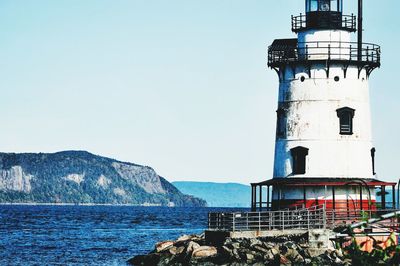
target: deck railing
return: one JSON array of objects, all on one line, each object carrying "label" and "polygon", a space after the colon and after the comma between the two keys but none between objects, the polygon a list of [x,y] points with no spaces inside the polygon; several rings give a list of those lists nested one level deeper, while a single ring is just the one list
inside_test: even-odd
[{"label": "deck railing", "polygon": [[268,65],[272,67],[292,63],[310,61],[340,61],[353,62],[357,64],[369,65],[373,67],[379,67],[381,58],[381,49],[379,45],[368,43],[363,43],[360,56],[357,43],[353,42],[341,42],[319,41],[315,42],[299,42],[296,47],[288,45],[270,46],[268,50]]},{"label": "deck railing", "polygon": [[316,207],[305,209],[291,209],[276,211],[254,212],[243,212],[221,213],[209,213],[209,229],[214,230],[236,231],[271,230],[300,229],[321,229],[326,227],[325,206],[316,206]]},{"label": "deck railing", "polygon": [[[329,24],[329,22],[339,26],[339,28],[344,30],[353,31],[353,32],[357,30],[356,23],[356,16],[352,14],[350,15],[346,15],[334,16],[330,18],[326,19],[324,24]],[[292,30],[293,32],[297,32],[308,29],[309,24],[307,20],[307,15],[303,14],[301,14],[297,16],[292,16]],[[317,25],[313,25],[314,28]]]},{"label": "deck railing", "polygon": [[[309,230],[310,229],[320,229],[333,228],[338,226],[351,224],[355,222],[362,221],[366,219],[380,216],[384,214],[396,211],[392,209],[377,210],[326,210],[325,204],[308,208],[290,209],[275,211],[249,212],[225,212],[217,213],[215,212],[209,213],[208,222],[208,226],[209,230],[235,231],[265,231],[276,230],[299,229]],[[391,230],[398,230],[400,227],[400,222],[399,218],[391,218],[380,222],[377,226]]]}]

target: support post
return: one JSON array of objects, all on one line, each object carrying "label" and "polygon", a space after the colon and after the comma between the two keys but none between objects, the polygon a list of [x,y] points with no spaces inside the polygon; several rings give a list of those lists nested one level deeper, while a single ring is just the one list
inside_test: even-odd
[{"label": "support post", "polygon": [[362,202],[363,198],[362,189],[362,185],[360,185],[360,210],[363,210],[363,200]]},{"label": "support post", "polygon": [[262,209],[262,185],[260,185],[259,188],[259,210],[261,213]]},{"label": "support post", "polygon": [[307,208],[307,204],[306,193],[306,188],[307,187],[303,186],[303,198],[304,208]]},{"label": "support post", "polygon": [[256,194],[255,185],[252,185],[252,211],[256,211],[256,197],[255,192]]},{"label": "support post", "polygon": [[363,0],[358,0],[358,61],[362,61],[362,48],[363,30]]},{"label": "support post", "polygon": [[282,188],[278,187],[278,210],[280,210],[281,204],[281,189]]},{"label": "support post", "polygon": [[[400,178],[399,181],[397,185],[397,201],[398,207],[396,208],[400,209]],[[399,219],[400,221],[400,218]]]},{"label": "support post", "polygon": [[396,207],[396,196],[395,189],[395,185],[393,185],[392,188],[392,198],[393,202],[392,205],[392,209],[395,209]]},{"label": "support post", "polygon": [[267,204],[267,210],[270,210],[270,187],[268,184],[267,189],[267,200],[266,198]]},{"label": "support post", "polygon": [[385,186],[381,186],[381,195],[382,209],[386,209],[386,197],[385,197],[386,195]]},{"label": "support post", "polygon": [[235,232],[235,213],[232,213],[232,224],[233,232]]},{"label": "support post", "polygon": [[332,186],[332,201],[333,199],[332,206],[333,210],[336,210],[335,195],[335,188],[336,187]]}]

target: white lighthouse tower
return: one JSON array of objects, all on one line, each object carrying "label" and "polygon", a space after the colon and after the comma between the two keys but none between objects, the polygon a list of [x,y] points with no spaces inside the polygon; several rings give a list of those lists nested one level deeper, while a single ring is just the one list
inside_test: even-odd
[{"label": "white lighthouse tower", "polygon": [[[355,15],[343,15],[343,0],[305,0],[307,12],[298,16],[292,16],[292,30],[297,34],[297,38],[289,39],[276,39],[268,49],[268,65],[277,72],[279,79],[279,94],[277,112],[277,124],[273,179],[253,185],[252,208],[256,209],[256,186],[260,187],[259,207],[263,207],[262,188],[268,186],[267,205],[271,205],[275,209],[301,204],[308,206],[323,204],[328,208],[365,209],[373,208],[376,201],[375,194],[370,188],[380,187],[384,195],[385,186],[394,185],[375,180],[375,149],[372,142],[368,79],[373,70],[380,66],[380,46],[362,42],[362,1],[359,0],[358,33],[358,42],[351,42],[351,35],[357,31],[357,20]],[[272,186],[272,196],[268,195]]]}]

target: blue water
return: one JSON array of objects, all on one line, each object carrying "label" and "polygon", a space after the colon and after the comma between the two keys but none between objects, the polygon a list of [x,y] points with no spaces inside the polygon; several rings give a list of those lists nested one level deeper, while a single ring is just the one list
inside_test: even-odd
[{"label": "blue water", "polygon": [[0,209],[0,265],[126,265],[126,260],[134,255],[146,253],[153,249],[156,242],[169,239],[175,239],[183,234],[201,233],[207,226],[207,215],[209,211],[225,210],[210,208],[173,208],[151,207],[106,206],[18,206],[2,205]]}]

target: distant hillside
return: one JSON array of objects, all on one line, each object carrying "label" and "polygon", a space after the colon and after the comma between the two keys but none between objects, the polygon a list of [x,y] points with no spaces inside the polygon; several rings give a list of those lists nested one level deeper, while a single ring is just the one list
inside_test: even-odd
[{"label": "distant hillside", "polygon": [[50,154],[41,153],[37,154],[29,153],[20,154],[10,153],[0,153],[0,203],[76,203],[119,204],[178,206],[205,206],[205,201],[182,193],[165,179],[159,176],[151,167],[134,164],[94,155],[84,151],[67,151]]},{"label": "distant hillside", "polygon": [[234,183],[223,183],[201,182],[180,181],[178,182],[172,182],[180,191],[186,194],[201,198],[207,201],[209,207],[250,207],[251,195],[251,190],[250,186]]}]

